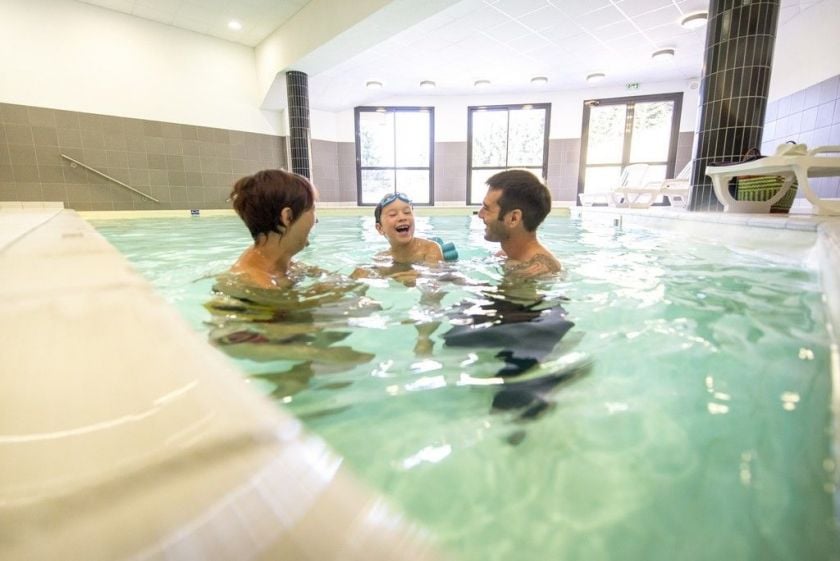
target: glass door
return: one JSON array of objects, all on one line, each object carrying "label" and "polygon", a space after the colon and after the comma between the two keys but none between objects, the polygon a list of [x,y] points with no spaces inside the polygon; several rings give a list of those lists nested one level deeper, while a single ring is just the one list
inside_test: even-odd
[{"label": "glass door", "polygon": [[594,100],[584,102],[581,161],[577,193],[592,194],[605,194],[618,187],[622,170],[630,164],[641,163],[649,164],[643,182],[660,181],[673,175],[682,99],[682,93]]},{"label": "glass door", "polygon": [[361,205],[376,205],[387,193],[402,192],[409,196],[415,204],[427,205],[433,203],[433,183],[434,109],[417,107],[356,107],[355,112],[357,172],[357,202]]}]

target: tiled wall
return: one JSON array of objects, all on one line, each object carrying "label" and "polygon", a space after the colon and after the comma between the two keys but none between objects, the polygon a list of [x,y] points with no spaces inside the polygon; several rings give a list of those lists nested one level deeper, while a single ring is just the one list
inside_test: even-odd
[{"label": "tiled wall", "polygon": [[[761,147],[762,154],[773,154],[777,146],[789,140],[807,144],[809,148],[827,145],[840,145],[840,75],[839,75],[769,103],[767,108]],[[840,197],[840,177],[815,178],[809,182],[819,196],[833,198]]]},{"label": "tiled wall", "polygon": [[335,142],[320,140],[311,140],[313,181],[320,191],[320,201],[355,205],[357,200],[356,179],[355,144],[351,142]]},{"label": "tiled wall", "polygon": [[[230,208],[227,198],[234,180],[261,169],[285,166],[285,141],[283,137],[154,121],[100,115],[0,103],[0,201],[62,201],[67,208],[82,210],[185,209]],[[150,201],[62,158],[59,154],[65,154],[158,199],[160,203]]]},{"label": "tiled wall", "polygon": [[570,139],[550,139],[549,144],[548,176],[545,180],[551,192],[553,201],[576,201],[577,195],[581,141],[578,137]]},{"label": "tiled wall", "polygon": [[466,203],[466,192],[467,172],[466,168],[467,148],[467,142],[435,142],[435,201],[444,202],[458,202],[462,204]]},{"label": "tiled wall", "polygon": [[338,147],[339,143],[312,139],[311,144],[312,168],[312,179],[319,191],[320,201],[338,202],[340,198],[340,184],[338,170]]}]

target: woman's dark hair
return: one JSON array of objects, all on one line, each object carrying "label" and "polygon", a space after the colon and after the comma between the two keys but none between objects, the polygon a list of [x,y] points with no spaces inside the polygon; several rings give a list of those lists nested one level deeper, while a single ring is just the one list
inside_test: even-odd
[{"label": "woman's dark hair", "polygon": [[491,176],[486,183],[491,190],[501,190],[502,194],[498,201],[500,209],[499,220],[510,210],[521,209],[525,229],[530,232],[535,231],[549,213],[551,209],[551,195],[549,190],[541,180],[528,170],[520,169],[510,169]]},{"label": "woman's dark hair", "polygon": [[234,184],[230,197],[235,211],[244,222],[255,240],[262,234],[266,235],[273,231],[282,235],[285,229],[281,221],[281,210],[287,207],[292,211],[293,221],[297,220],[302,214],[313,207],[315,196],[313,186],[307,178],[287,171],[276,169],[269,169],[241,178]]}]

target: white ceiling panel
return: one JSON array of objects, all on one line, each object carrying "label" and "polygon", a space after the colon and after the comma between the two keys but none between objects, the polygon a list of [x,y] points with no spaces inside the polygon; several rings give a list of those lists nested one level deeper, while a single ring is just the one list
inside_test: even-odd
[{"label": "white ceiling panel", "polygon": [[462,24],[470,28],[481,31],[489,30],[511,20],[510,17],[487,4],[483,4],[481,7],[477,8],[475,12],[466,16],[462,16],[459,20]]},{"label": "white ceiling panel", "polygon": [[535,34],[529,34],[508,42],[507,45],[512,49],[520,53],[526,54],[543,48],[552,46],[552,43],[541,37]]},{"label": "white ceiling panel", "polygon": [[615,4],[609,0],[549,0],[552,4],[565,14],[570,17],[576,18],[580,16],[591,12],[600,10]]},{"label": "white ceiling panel", "polygon": [[591,11],[575,18],[578,24],[589,30],[596,29],[620,22],[626,22],[628,21],[615,6],[611,5],[600,9]]},{"label": "white ceiling panel", "polygon": [[640,33],[636,32],[630,34],[612,39],[606,41],[610,48],[617,52],[621,52],[623,55],[627,55],[629,50],[641,49],[645,51],[651,51],[648,39]]},{"label": "white ceiling panel", "polygon": [[672,33],[677,32],[681,29],[677,25],[677,30],[672,29],[681,19],[684,14],[680,12],[678,8],[673,3],[663,8],[654,11],[650,11],[639,15],[633,18],[633,21],[644,31],[662,26],[666,26],[671,29]]},{"label": "white ceiling panel", "polygon": [[568,22],[568,18],[553,6],[547,5],[537,10],[526,14],[516,19],[532,29],[539,31],[561,25]]},{"label": "white ceiling panel", "polygon": [[632,21],[626,20],[620,20],[605,26],[590,30],[591,33],[605,43],[609,44],[611,40],[639,33],[639,28]]},{"label": "white ceiling panel", "polygon": [[491,36],[495,39],[503,43],[516,39],[525,35],[532,34],[533,30],[517,20],[509,19],[501,24],[488,30],[484,31],[485,35]]},{"label": "white ceiling panel", "polygon": [[[534,91],[529,77],[542,74],[550,79],[542,91],[585,88],[584,75],[600,70],[608,74],[603,84],[687,79],[700,76],[706,28],[689,31],[678,26],[682,15],[707,9],[708,0],[462,0],[410,27],[405,28],[376,45],[325,69],[307,70],[305,59],[299,69],[310,73],[310,106],[315,109],[342,110],[400,96],[430,95],[418,87],[421,80],[434,80],[438,84],[432,95],[463,95],[474,93],[473,81],[486,78],[493,82],[483,93]],[[87,3],[253,47],[294,15],[309,0],[81,0]],[[781,0],[781,26],[817,3],[836,0]],[[675,46],[677,53],[672,61],[658,63],[649,57],[656,47]],[[363,85],[372,78],[385,84],[379,91],[367,90]],[[227,28],[229,19],[238,19],[244,28],[238,33]],[[382,16],[400,19],[399,9]]]},{"label": "white ceiling panel", "polygon": [[642,14],[668,7],[675,7],[673,0],[635,0],[629,1],[625,0],[617,4],[618,9],[627,17],[634,18]]},{"label": "white ceiling panel", "polygon": [[531,12],[538,10],[547,6],[548,4],[546,0],[500,0],[492,6],[511,17],[520,17]]}]

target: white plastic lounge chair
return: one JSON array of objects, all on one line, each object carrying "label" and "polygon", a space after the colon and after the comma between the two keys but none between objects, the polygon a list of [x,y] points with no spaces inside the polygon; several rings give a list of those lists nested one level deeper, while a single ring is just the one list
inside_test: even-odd
[{"label": "white plastic lounge chair", "polygon": [[623,169],[618,186],[611,191],[610,196],[610,204],[613,206],[627,208],[647,208],[655,200],[658,195],[658,189],[655,190],[645,187],[645,179],[649,166],[648,164],[630,164]]},{"label": "white plastic lounge chair", "polygon": [[[715,193],[718,199],[724,206],[724,212],[761,213],[769,213],[772,206],[784,197],[795,178],[798,182],[799,190],[813,207],[815,212],[822,215],[840,215],[840,201],[820,197],[811,189],[809,181],[809,177],[827,177],[840,175],[840,146],[821,146],[808,151],[804,145],[794,145],[786,144],[779,147],[774,155],[740,164],[727,166],[707,166],[706,173],[712,180]],[[771,199],[764,201],[736,201],[728,191],[728,183],[731,178],[741,175],[784,175],[787,179],[777,193]]]},{"label": "white plastic lounge chair", "polygon": [[660,198],[667,199],[671,206],[680,207],[686,207],[690,188],[690,179],[693,162],[689,161],[676,177],[648,182],[642,186],[634,186],[632,183],[614,190],[614,196],[617,200],[616,206],[635,208],[648,208]]},{"label": "white plastic lounge chair", "polygon": [[608,205],[610,202],[610,192],[602,192],[600,193],[579,193],[578,196],[580,200],[581,206]]},{"label": "white plastic lounge chair", "polygon": [[644,177],[648,168],[648,164],[631,164],[622,169],[618,187],[609,191],[590,193],[579,193],[579,198],[582,206],[592,206],[595,204],[605,204],[611,206],[628,206],[623,203],[621,196],[616,196],[616,192],[627,187],[636,185],[638,186],[643,185]]},{"label": "white plastic lounge chair", "polygon": [[684,207],[687,205],[690,188],[691,175],[693,162],[690,160],[678,174],[673,179],[665,179],[660,182],[653,182],[648,186],[658,188],[663,199],[667,199],[671,206],[678,207]]}]

